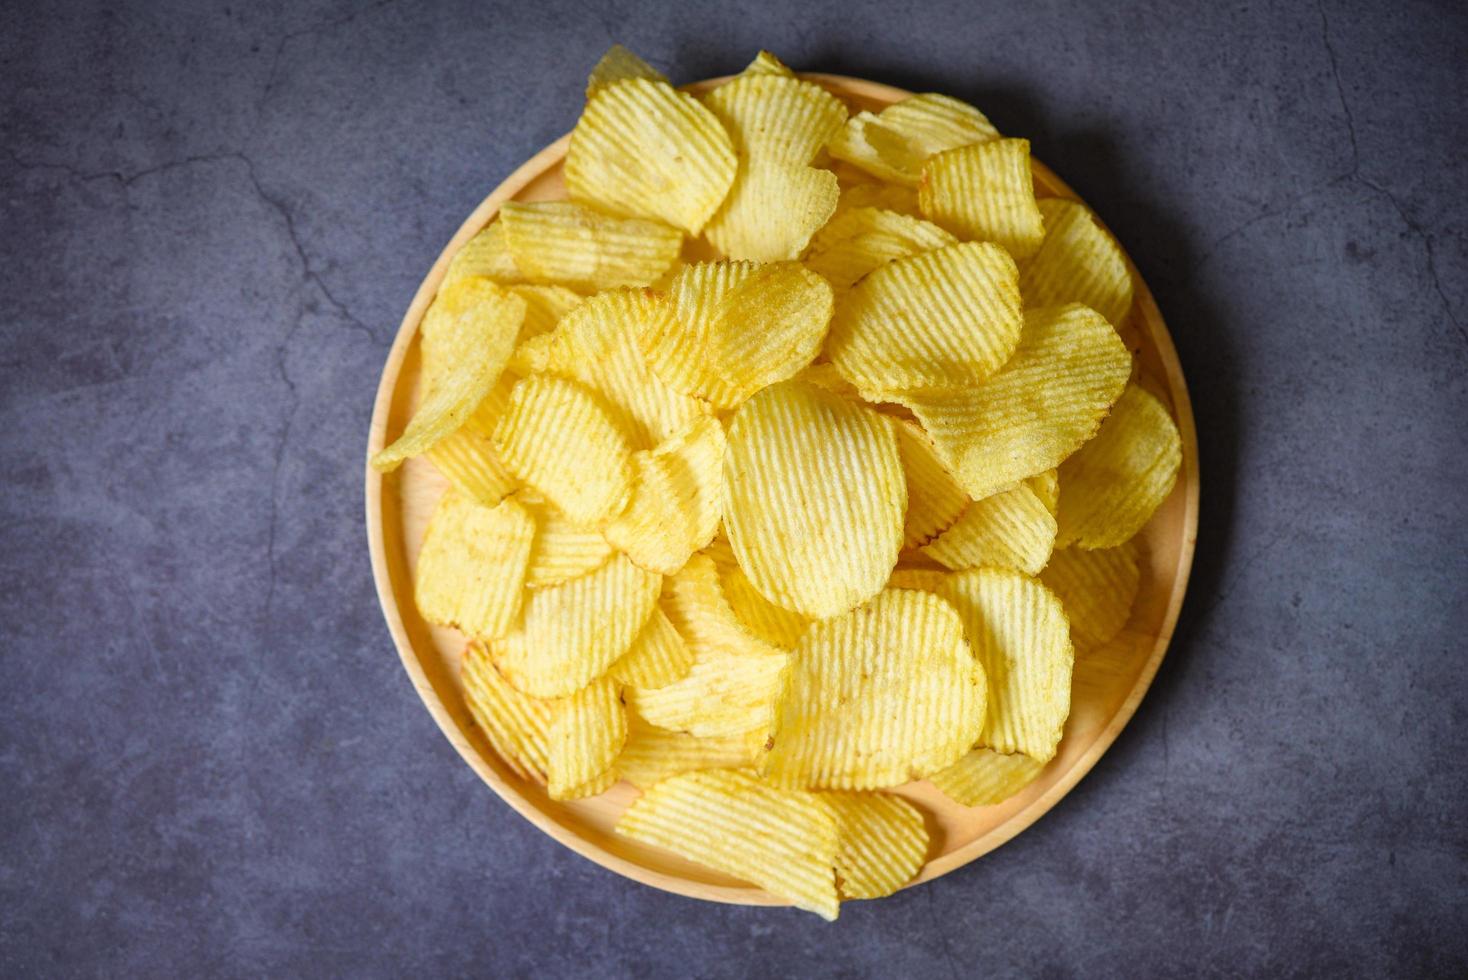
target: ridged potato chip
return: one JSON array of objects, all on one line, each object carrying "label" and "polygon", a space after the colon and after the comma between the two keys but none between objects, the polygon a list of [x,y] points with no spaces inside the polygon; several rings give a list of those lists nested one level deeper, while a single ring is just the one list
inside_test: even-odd
[{"label": "ridged potato chip", "polygon": [[1132,355],[1102,316],[1084,307],[1075,305],[1027,311],[1018,347],[1002,369],[974,387],[911,391],[901,397],[931,436],[939,453],[971,497],[978,500],[1028,477],[1055,467],[1095,433],[1113,402],[1120,396],[1132,367]]},{"label": "ridged potato chip", "polygon": [[532,517],[511,498],[489,509],[451,491],[440,500],[425,533],[415,573],[415,601],[420,612],[429,623],[456,627],[471,637],[495,638],[508,632],[518,612],[534,529]]},{"label": "ridged potato chip", "polygon": [[1027,478],[1025,482],[1041,501],[1053,517],[1057,513],[1059,493],[1058,470],[1053,468]]},{"label": "ridged potato chip", "polygon": [[612,556],[615,550],[598,529],[574,523],[555,507],[527,491],[519,491],[515,498],[535,517],[536,531],[526,572],[526,586],[533,589],[555,585],[586,574],[600,567]]},{"label": "ridged potato chip", "polygon": [[524,299],[527,305],[526,316],[516,343],[521,344],[532,338],[550,332],[565,314],[583,301],[583,297],[576,292],[563,286],[526,284],[510,286],[510,292]]},{"label": "ridged potato chip", "polygon": [[840,909],[832,870],[838,849],[837,822],[831,807],[814,794],[770,787],[748,772],[737,770],[712,770],[673,776],[652,786],[631,804],[616,825],[617,832],[632,839],[671,850],[681,856],[752,883],[826,919],[834,921]]},{"label": "ridged potato chip", "polygon": [[655,220],[616,217],[568,201],[510,202],[503,204],[500,215],[511,256],[525,278],[536,283],[557,284],[588,292],[617,287],[644,286],[660,278],[679,258],[684,237],[680,230]]},{"label": "ridged potato chip", "polygon": [[999,139],[941,152],[927,162],[918,191],[919,206],[926,217],[963,239],[998,243],[1019,260],[1038,251],[1044,238],[1044,222],[1034,194],[1030,163],[1030,143],[1022,139]]},{"label": "ridged potato chip", "polygon": [[620,215],[654,218],[696,236],[721,205],[733,182],[737,163],[731,139],[716,117],[693,96],[678,92],[664,81],[634,76],[600,86],[593,91],[572,134],[564,166],[565,183],[572,201]]},{"label": "ridged potato chip", "polygon": [[863,208],[873,208],[922,220],[915,188],[880,181],[870,177],[866,181],[843,184],[834,218],[852,210]]},{"label": "ridged potato chip", "polygon": [[465,700],[471,715],[496,752],[511,770],[524,778],[546,783],[549,752],[547,735],[551,720],[551,702],[529,696],[519,691],[505,679],[493,662],[488,646],[474,641],[465,650],[461,664],[461,676]]},{"label": "ridged potato chip", "polygon": [[1027,485],[1023,483],[1013,488],[970,503],[955,522],[920,550],[949,569],[960,570],[985,566],[1008,568],[1034,575],[1038,574],[1050,558],[1056,535],[1056,520],[1040,499]]},{"label": "ridged potato chip", "polygon": [[833,394],[855,401],[861,401],[861,391],[843,377],[832,363],[824,361],[811,364],[796,376],[797,380],[811,384]]},{"label": "ridged potato chip", "polygon": [[1011,797],[1033,781],[1045,768],[1044,764],[1020,753],[1002,754],[986,748],[970,751],[951,766],[929,777],[929,781],[953,801],[967,807],[996,805]]},{"label": "ridged potato chip", "polygon": [[[449,285],[442,285],[425,313],[419,331],[421,357],[420,379],[425,391],[431,394],[442,375],[463,369],[459,361],[467,351],[462,338],[482,333],[487,325],[492,329],[493,345],[487,353],[491,355],[503,344],[503,335],[515,330],[515,343],[524,323],[516,305],[506,299],[515,294],[514,287],[503,287],[483,277],[467,277]],[[519,325],[512,324],[515,319],[521,320]]]},{"label": "ridged potato chip", "polygon": [[759,389],[793,375],[809,364],[819,350],[834,311],[834,296],[828,283],[798,263],[719,262],[687,265],[674,276],[669,289],[669,317],[649,322],[639,337],[653,371],[675,390],[703,399],[721,409],[734,408]]},{"label": "ridged potato chip", "polygon": [[502,225],[495,219],[466,243],[451,259],[444,278],[439,287],[440,294],[465,278],[484,277],[502,285],[510,285],[524,282],[523,277],[510,254]]},{"label": "ridged potato chip", "polygon": [[774,604],[761,595],[736,563],[719,569],[720,584],[726,599],[741,625],[761,640],[785,650],[792,650],[811,622],[807,617]]},{"label": "ridged potato chip", "polygon": [[694,552],[711,543],[720,523],[723,459],[727,440],[721,422],[704,414],[655,449],[633,453],[633,492],[625,509],[604,527],[605,538],[643,567],[669,576],[684,566]]},{"label": "ridged potato chip", "polygon": [[867,274],[891,261],[954,244],[958,241],[938,226],[919,218],[875,207],[851,207],[841,211],[816,233],[804,261],[807,266],[825,278],[836,291],[846,290]]},{"label": "ridged potato chip", "polygon": [[1092,212],[1079,202],[1047,197],[1036,202],[1044,223],[1044,238],[1038,250],[1020,268],[1020,290],[1027,308],[1079,303],[1094,309],[1115,326],[1121,324],[1132,304],[1134,287],[1125,257],[1118,243],[1100,226]]},{"label": "ridged potato chip", "polygon": [[874,899],[893,894],[917,875],[926,858],[929,839],[922,813],[904,799],[887,793],[829,792],[820,795],[837,814],[839,843],[835,863],[839,890],[843,899]]},{"label": "ridged potato chip", "polygon": [[777,604],[815,619],[841,614],[878,593],[890,574],[902,542],[907,492],[891,420],[803,381],[788,381],[762,390],[737,410],[730,427],[724,472],[724,524],[739,565],[760,593]]},{"label": "ridged potato chip", "polygon": [[813,624],[797,644],[777,720],[772,748],[764,760],[765,776],[778,785],[833,789],[875,789],[920,779],[951,764],[974,744],[986,719],[986,676],[964,637],[964,623],[952,606],[934,594],[899,589],[885,591],[869,602],[845,614]]},{"label": "ridged potato chip", "polygon": [[925,162],[934,154],[954,148],[997,139],[999,134],[985,116],[972,106],[945,95],[928,93],[913,96],[887,107],[878,114],[863,112],[852,118],[827,147],[833,157],[846,161],[879,178],[909,186],[917,186]]},{"label": "ridged potato chip", "polygon": [[1019,341],[1023,322],[1016,264],[1001,247],[970,241],[894,260],[874,270],[844,295],[836,308],[825,350],[831,362],[849,380],[865,390],[891,392],[923,387],[974,384],[994,372],[1009,359]]},{"label": "ridged potato chip", "polygon": [[754,766],[764,751],[765,735],[759,731],[708,738],[701,738],[682,732],[671,732],[646,723],[639,723],[634,717],[626,743],[615,764],[624,779],[644,790],[664,779],[685,773],[715,769],[737,769]]},{"label": "ridged potato chip", "polygon": [[968,642],[989,679],[989,708],[976,744],[1005,753],[1021,752],[1039,761],[1048,761],[1054,754],[1070,711],[1071,680],[1074,658],[1067,618],[1059,599],[1039,582],[1020,573],[1001,569],[977,569],[952,574],[937,594],[950,602],[962,618]]},{"label": "ridged potato chip", "polygon": [[627,713],[619,697],[617,683],[603,677],[568,696],[552,702],[550,723],[547,733],[548,753],[547,772],[549,797],[559,800],[574,799],[600,792],[609,784],[604,777],[612,768],[627,739]]},{"label": "ridged potato chip", "polygon": [[743,75],[772,75],[788,77],[794,77],[794,72],[772,53],[763,49],[758,52],[756,57],[744,70]]},{"label": "ridged potato chip", "polygon": [[638,56],[620,44],[613,44],[594,67],[588,79],[585,96],[589,99],[600,89],[618,82],[634,78],[666,83],[668,79]]},{"label": "ridged potato chip", "polygon": [[512,390],[507,407],[492,433],[492,446],[507,469],[572,520],[583,525],[595,524],[621,511],[631,491],[631,463],[628,442],[600,399],[584,386],[562,378],[534,375],[519,382]]},{"label": "ridged potato chip", "polygon": [[649,689],[654,689],[668,685],[686,676],[693,664],[694,654],[660,607],[655,607],[628,651],[608,669],[607,676],[621,685]]},{"label": "ridged potato chip", "polygon": [[908,501],[904,529],[904,548],[916,548],[926,544],[957,521],[969,503],[969,497],[940,459],[931,441],[917,424],[904,420],[896,422],[899,451],[906,482]]},{"label": "ridged potato chip", "polygon": [[699,552],[711,559],[718,567],[723,568],[738,565],[727,537],[722,526],[711,543]]},{"label": "ridged potato chip", "polygon": [[491,434],[508,401],[510,391],[518,379],[506,371],[462,426],[432,446],[424,455],[457,491],[483,506],[493,507],[517,488],[517,481],[500,460],[491,443]]},{"label": "ridged potato chip", "polygon": [[905,589],[935,593],[939,591],[949,575],[949,571],[942,568],[927,568],[899,567],[893,571],[887,586],[888,589]]},{"label": "ridged potato chip", "polygon": [[620,554],[594,571],[561,584],[531,591],[526,595],[519,625],[492,645],[492,653],[501,671],[518,689],[537,697],[560,697],[571,694],[604,674],[630,647],[640,633],[657,602],[663,577],[644,571]]},{"label": "ridged potato chip", "polygon": [[1059,545],[1092,548],[1112,548],[1135,536],[1172,491],[1181,465],[1181,435],[1166,407],[1153,395],[1137,385],[1128,385],[1095,436],[1060,466]]},{"label": "ridged potato chip", "polygon": [[1141,573],[1139,561],[1141,548],[1136,538],[1116,547],[1090,550],[1074,547],[1057,550],[1040,576],[1041,580],[1062,602],[1068,617],[1073,642],[1078,649],[1103,645],[1115,637],[1126,624],[1139,589]]}]

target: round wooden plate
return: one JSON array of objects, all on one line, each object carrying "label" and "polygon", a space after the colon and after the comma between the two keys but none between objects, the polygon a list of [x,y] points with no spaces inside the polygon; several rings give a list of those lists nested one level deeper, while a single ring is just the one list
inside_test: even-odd
[{"label": "round wooden plate", "polygon": [[[1058,755],[1034,783],[1001,805],[969,809],[956,805],[924,781],[897,790],[927,813],[932,854],[914,884],[942,876],[1010,840],[1053,806],[1089,771],[1131,718],[1165,654],[1184,597],[1196,540],[1199,488],[1198,460],[1193,416],[1176,351],[1149,290],[1134,268],[1137,301],[1119,333],[1137,354],[1141,381],[1171,404],[1183,438],[1183,466],[1175,490],[1142,533],[1147,557],[1140,593],[1126,631],[1108,646],[1078,658],[1074,674],[1073,705]],[[456,631],[429,626],[418,616],[413,599],[413,574],[427,520],[446,483],[426,460],[413,459],[389,475],[366,468],[366,516],[374,579],[386,620],[404,666],[425,705],[456,750],[500,797],[551,837],[584,856],[635,881],[691,897],[732,903],[788,905],[758,888],[613,834],[613,824],[637,791],[624,782],[595,798],[571,802],[551,801],[542,788],[510,773],[474,725],[461,697],[457,667],[465,641]],[[419,358],[418,327],[455,252],[492,219],[502,202],[565,198],[560,168],[570,140],[567,135],[537,154],[494,190],[466,220],[419,287],[391,349],[378,388],[368,446],[369,458],[401,431],[418,399]],[[898,88],[842,76],[804,74],[858,108],[877,110],[911,94]],[[1043,164],[1034,161],[1034,180],[1041,196],[1077,196]],[[701,93],[728,80],[721,77],[686,87]]]}]

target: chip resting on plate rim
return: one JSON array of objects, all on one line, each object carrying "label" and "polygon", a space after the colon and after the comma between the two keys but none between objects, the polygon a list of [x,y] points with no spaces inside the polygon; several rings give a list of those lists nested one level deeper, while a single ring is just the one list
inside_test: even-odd
[{"label": "chip resting on plate rim", "polygon": [[509,630],[520,608],[525,574],[535,529],[533,518],[511,498],[487,508],[451,490],[440,499],[425,533],[415,572],[415,600],[422,617],[433,624],[455,626],[470,637],[499,637]]}]

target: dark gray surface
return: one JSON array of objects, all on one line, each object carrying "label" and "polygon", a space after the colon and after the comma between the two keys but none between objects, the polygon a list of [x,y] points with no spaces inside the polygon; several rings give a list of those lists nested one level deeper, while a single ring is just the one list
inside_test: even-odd
[{"label": "dark gray surface", "polygon": [[[731,3],[720,11],[648,4],[176,3],[0,4],[0,952],[4,975],[862,975],[1461,974],[1468,969],[1468,787],[1464,648],[1468,461],[1467,20],[1461,4],[1055,4]],[[574,123],[585,70],[618,39],[683,81],[737,69],[764,44],[799,68],[846,72],[972,99],[1071,182],[1121,234],[1173,327],[1195,399],[1204,469],[1203,527],[1194,579],[1174,648],[1131,727],[1079,788],[1033,829],[968,869],[884,902],[848,906],[834,927],[797,913],[704,905],[628,883],[551,843],[496,799],[454,755],[404,679],[372,593],[362,517],[361,465],[373,392],[389,341],[419,279],[463,217],[509,170]]]}]

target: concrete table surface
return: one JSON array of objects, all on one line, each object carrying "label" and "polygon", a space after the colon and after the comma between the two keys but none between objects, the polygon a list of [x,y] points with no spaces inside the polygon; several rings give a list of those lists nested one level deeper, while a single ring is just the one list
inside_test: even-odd
[{"label": "concrete table surface", "polygon": [[[1468,971],[1468,206],[1468,12],[1456,3],[775,3],[407,3],[77,0],[0,4],[0,970],[6,976],[884,976],[1451,975]],[[765,45],[799,68],[848,73],[970,99],[1072,183],[1118,232],[1158,296],[1189,375],[1202,442],[1203,518],[1193,585],[1170,656],[1131,726],[1088,778],[1033,829],[963,871],[881,902],[848,905],[835,926],[797,912],[703,905],[629,883],[556,846],[494,797],[453,753],[405,680],[373,597],[362,514],[362,459],[377,373],[411,292],[462,218],[508,172],[575,122],[586,71],[609,43],[623,41],[680,81],[735,71]]]}]

